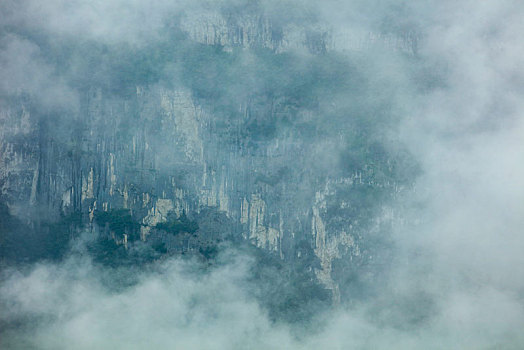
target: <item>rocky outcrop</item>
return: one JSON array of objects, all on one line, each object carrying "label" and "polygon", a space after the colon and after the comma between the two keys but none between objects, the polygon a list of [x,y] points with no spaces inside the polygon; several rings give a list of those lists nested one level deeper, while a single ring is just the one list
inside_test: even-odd
[{"label": "rocky outcrop", "polygon": [[416,54],[419,36],[415,31],[409,31],[402,33],[385,33],[333,27],[329,25],[308,23],[307,27],[293,23],[275,24],[267,17],[259,14],[239,15],[228,14],[226,15],[215,12],[202,13],[191,13],[183,18],[181,27],[193,41],[208,45],[219,45],[231,49],[236,47],[247,48],[263,47],[278,52],[284,52],[305,49],[313,53],[320,53],[328,51],[343,52],[368,50],[374,47],[379,47],[389,50],[400,51],[411,55]]},{"label": "rocky outcrop", "polygon": [[[391,175],[377,175],[377,162],[386,174],[396,161],[371,148],[371,137],[362,136],[370,127],[360,127],[354,117],[344,125],[335,119],[321,121],[334,112],[337,103],[326,100],[335,88],[315,99],[308,96],[315,87],[301,84],[287,86],[280,91],[269,84],[260,92],[239,92],[235,100],[227,100],[228,96],[204,96],[203,86],[148,84],[131,86],[131,93],[120,95],[95,84],[82,89],[80,106],[74,111],[42,111],[27,97],[6,98],[0,110],[0,185],[2,199],[9,208],[11,214],[29,222],[50,221],[71,213],[81,213],[91,224],[97,212],[123,208],[128,209],[136,222],[140,224],[140,238],[146,241],[156,225],[166,222],[169,215],[194,217],[212,207],[237,224],[231,228],[231,233],[285,260],[295,260],[305,256],[305,245],[312,250],[319,263],[311,265],[319,281],[332,291],[336,301],[340,295],[337,282],[332,276],[333,260],[361,255],[359,245],[374,218],[379,215],[387,199],[397,194],[401,184]],[[262,15],[235,17],[212,13],[185,17],[180,27],[193,42],[218,47],[220,56],[237,47],[248,49],[260,47],[272,50],[275,55],[287,51],[307,49],[309,55],[337,51],[363,50],[377,43],[387,48],[415,54],[417,37],[411,34],[401,37],[390,34],[357,34],[338,32],[323,26],[304,28],[291,24],[276,25]],[[342,130],[351,130],[352,139],[362,139],[360,147],[371,152],[360,160],[351,159],[350,165],[340,166],[339,153],[350,146]],[[314,76],[331,84],[329,74],[319,69]]]}]

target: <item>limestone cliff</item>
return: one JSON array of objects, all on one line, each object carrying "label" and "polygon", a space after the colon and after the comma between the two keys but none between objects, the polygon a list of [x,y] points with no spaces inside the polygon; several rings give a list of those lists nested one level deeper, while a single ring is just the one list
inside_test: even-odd
[{"label": "limestone cliff", "polygon": [[[355,265],[369,258],[359,246],[369,232],[395,218],[395,213],[383,216],[388,204],[408,183],[401,173],[405,160],[387,151],[388,145],[378,131],[390,116],[392,108],[368,99],[366,81],[360,80],[357,67],[344,58],[378,44],[396,54],[415,55],[417,37],[410,32],[404,35],[338,32],[326,26],[300,27],[293,23],[275,24],[262,15],[225,16],[219,12],[185,16],[177,29],[178,39],[169,38],[158,46],[163,55],[159,61],[133,63],[133,57],[122,63],[109,61],[120,68],[101,80],[84,82],[78,90],[79,106],[71,110],[43,110],[33,98],[22,94],[4,98],[0,113],[0,185],[2,200],[8,206],[10,214],[28,222],[53,221],[72,213],[81,213],[86,223],[93,224],[96,213],[129,208],[133,220],[140,225],[140,239],[147,241],[152,229],[168,220],[168,215],[196,217],[204,210],[215,208],[236,224],[231,233],[275,254],[283,261],[296,261],[312,250],[318,262],[311,265],[319,281],[332,291],[335,299],[340,298],[339,286],[332,274],[334,259],[355,260]],[[169,79],[150,80],[134,75],[138,70],[161,67]],[[124,68],[131,70],[126,80],[119,75]],[[129,52],[135,57],[149,53]],[[171,74],[170,68],[176,71],[176,82]],[[127,243],[127,234],[119,242]]]}]

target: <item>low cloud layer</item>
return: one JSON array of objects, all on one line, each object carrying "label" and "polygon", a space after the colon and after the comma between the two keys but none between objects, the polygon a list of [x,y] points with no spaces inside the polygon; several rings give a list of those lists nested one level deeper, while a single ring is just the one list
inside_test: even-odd
[{"label": "low cloud layer", "polygon": [[[201,270],[196,262],[173,259],[160,263],[148,272],[129,269],[113,269],[96,267],[86,258],[71,258],[60,264],[40,264],[23,273],[9,270],[5,276],[0,291],[3,311],[1,321],[5,325],[1,342],[4,348],[67,349],[73,346],[78,349],[106,348],[122,349],[164,348],[169,347],[199,349],[353,349],[384,348],[401,349],[482,348],[501,347],[505,349],[518,349],[523,340],[519,331],[522,325],[522,313],[514,297],[491,287],[458,290],[456,285],[451,286],[435,280],[420,286],[421,278],[408,277],[411,282],[390,291],[384,299],[367,304],[350,307],[341,306],[316,321],[310,328],[304,329],[271,321],[246,286],[247,271],[251,260],[243,255],[228,256],[229,263],[215,269]],[[435,304],[429,317],[409,326],[409,318],[417,314],[417,309],[427,307],[427,302]],[[426,302],[413,294],[419,287],[433,294],[428,296]]]},{"label": "low cloud layer", "polygon": [[[4,346],[8,348],[13,344],[45,349],[66,349],[72,346],[79,349],[106,348],[122,349],[129,348],[188,348],[215,349],[257,347],[284,347],[292,341],[289,335],[271,325],[264,313],[242,287],[243,270],[250,262],[241,260],[209,273],[196,273],[193,263],[174,260],[163,263],[150,273],[125,270],[103,270],[93,267],[88,260],[72,259],[60,265],[40,265],[24,276],[11,275],[2,288],[2,300],[7,301],[4,307],[3,320],[12,321],[28,318],[24,332],[17,329],[3,337]],[[122,290],[118,284],[135,272],[138,284]]]}]

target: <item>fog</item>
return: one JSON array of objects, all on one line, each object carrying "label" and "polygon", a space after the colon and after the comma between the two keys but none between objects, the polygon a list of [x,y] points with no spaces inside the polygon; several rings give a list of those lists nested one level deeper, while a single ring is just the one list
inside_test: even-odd
[{"label": "fog", "polygon": [[[248,253],[225,247],[211,268],[200,261],[171,257],[159,261],[144,269],[127,267],[111,268],[95,264],[78,243],[62,262],[46,262],[7,268],[3,270],[0,291],[2,347],[8,349],[141,349],[148,348],[221,349],[518,349],[524,346],[524,103],[524,69],[521,63],[524,51],[520,33],[524,32],[524,3],[517,1],[342,1],[287,2],[285,11],[278,2],[252,2],[272,20],[305,24],[311,17],[319,25],[331,26],[333,32],[372,33],[384,30],[390,33],[413,32],[418,39],[414,54],[392,53],[381,47],[358,50],[356,70],[366,85],[365,100],[345,95],[349,89],[332,98],[338,106],[346,104],[379,105],[386,101],[393,117],[380,124],[386,140],[406,148],[421,168],[411,187],[390,204],[403,217],[391,227],[391,259],[383,278],[369,297],[334,305],[307,324],[291,324],[271,318],[248,280],[253,259]],[[23,92],[35,97],[42,109],[75,111],[79,109],[77,82],[84,74],[85,62],[76,62],[81,54],[76,54],[64,72],[49,58],[62,41],[75,40],[118,47],[142,48],[162,40],[169,18],[243,4],[239,2],[194,3],[183,1],[59,1],[5,1],[0,4],[1,29],[0,42],[0,95],[6,99]],[[327,139],[314,145],[314,166],[329,172],[339,165],[336,154],[343,146]],[[159,75],[180,80],[180,66],[164,66]],[[333,138],[339,131],[337,123],[317,118]],[[258,77],[252,77],[251,88],[259,88]],[[232,85],[231,97],[244,93]],[[250,54],[243,53],[241,62],[249,64]],[[26,38],[36,31],[40,41]],[[161,78],[153,84],[165,84]]]}]

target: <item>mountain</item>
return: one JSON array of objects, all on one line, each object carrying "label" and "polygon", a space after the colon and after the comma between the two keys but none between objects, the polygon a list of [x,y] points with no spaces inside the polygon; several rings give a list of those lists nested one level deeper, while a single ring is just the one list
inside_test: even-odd
[{"label": "mountain", "polygon": [[29,88],[9,90],[2,95],[0,121],[1,254],[6,262],[61,258],[71,241],[86,231],[101,242],[103,262],[115,254],[125,255],[138,246],[153,247],[153,258],[168,254],[195,254],[209,259],[222,244],[252,245],[276,264],[291,267],[314,288],[326,289],[335,303],[362,294],[368,284],[378,283],[387,266],[392,244],[389,233],[392,223],[403,220],[392,204],[410,188],[419,171],[416,162],[395,137],[394,130],[403,113],[392,85],[384,77],[384,57],[412,61],[417,66],[417,33],[411,29],[385,29],[374,32],[353,32],[336,28],[306,11],[289,18],[255,7],[226,7],[182,13],[168,18],[151,42],[111,42],[62,34],[58,38],[15,26],[3,38],[4,44],[19,48],[31,58],[24,70],[43,72]]}]

